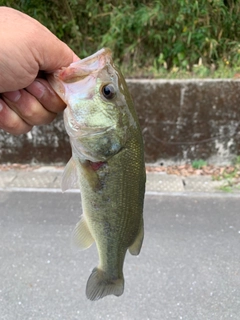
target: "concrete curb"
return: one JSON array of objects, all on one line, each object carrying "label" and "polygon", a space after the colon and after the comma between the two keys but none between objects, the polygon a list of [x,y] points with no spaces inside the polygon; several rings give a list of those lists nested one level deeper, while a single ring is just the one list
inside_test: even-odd
[{"label": "concrete curb", "polygon": [[[147,173],[146,192],[148,194],[158,194],[165,193],[169,194],[200,193],[206,193],[213,194],[217,193],[226,194],[221,188],[226,185],[226,181],[213,181],[210,176],[196,176],[184,177],[173,175],[169,175],[165,173],[155,173],[151,172]],[[16,170],[0,171],[0,190],[17,191],[15,190],[30,191],[50,191],[61,192],[60,188],[61,186],[61,179],[63,171],[63,168],[58,168],[51,166],[48,166],[30,170],[32,171],[24,170]],[[240,189],[232,189],[232,194],[238,194],[240,197]],[[78,192],[77,188],[74,192]]]},{"label": "concrete curb", "polygon": [[[203,159],[213,164],[229,164],[233,157],[240,154],[240,80],[209,80],[128,80],[128,85],[135,103],[143,133],[145,144],[145,153],[146,163],[167,164],[188,162],[194,159]],[[53,123],[47,126],[34,127],[32,131],[19,137],[15,137],[0,130],[0,163],[50,163],[66,163],[70,157],[71,153],[69,140],[65,132],[61,114]]]}]

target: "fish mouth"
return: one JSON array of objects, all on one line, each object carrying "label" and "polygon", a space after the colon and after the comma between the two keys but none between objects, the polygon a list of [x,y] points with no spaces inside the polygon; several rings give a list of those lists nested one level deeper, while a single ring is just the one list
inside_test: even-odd
[{"label": "fish mouth", "polygon": [[[103,48],[92,55],[81,60],[71,63],[68,67],[64,67],[52,73],[48,74],[47,78],[50,84],[57,93],[66,104],[68,104],[68,94],[72,93],[72,88],[68,87],[69,84],[76,83],[81,88],[81,95],[84,91],[86,95],[86,93],[91,86],[91,80],[89,84],[88,77],[91,76],[91,79],[96,79],[97,76],[100,70],[104,69],[108,65],[112,65],[112,54],[110,48]],[[84,88],[87,86],[88,89]]]},{"label": "fish mouth", "polygon": [[83,79],[92,74],[104,68],[112,59],[112,54],[110,49],[108,48],[104,48],[90,56],[72,63],[67,67],[60,70],[57,75],[59,79],[67,83],[76,81],[76,79]]}]

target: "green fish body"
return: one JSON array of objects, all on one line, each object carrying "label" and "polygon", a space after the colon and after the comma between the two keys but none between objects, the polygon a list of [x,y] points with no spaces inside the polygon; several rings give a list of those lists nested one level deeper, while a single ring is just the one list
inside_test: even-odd
[{"label": "green fish body", "polygon": [[92,272],[87,282],[86,295],[91,300],[96,300],[111,294],[119,296],[123,293],[124,288],[123,265],[127,248],[132,255],[138,255],[141,249],[144,234],[143,227],[143,208],[146,176],[145,172],[143,142],[140,128],[134,106],[125,81],[121,73],[113,64],[110,49],[102,49],[93,55],[58,71],[49,77],[49,81],[55,90],[67,105],[64,114],[65,127],[70,138],[72,149],[72,157],[68,163],[63,174],[62,187],[63,191],[78,185],[81,191],[83,213],[73,232],[73,243],[83,249],[89,248],[95,241],[99,256],[99,264]]}]

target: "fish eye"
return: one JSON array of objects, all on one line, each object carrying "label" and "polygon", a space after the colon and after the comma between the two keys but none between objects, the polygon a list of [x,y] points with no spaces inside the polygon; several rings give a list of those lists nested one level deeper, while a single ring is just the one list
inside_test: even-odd
[{"label": "fish eye", "polygon": [[102,87],[102,92],[103,96],[107,99],[113,99],[116,93],[114,86],[112,84],[108,84]]}]

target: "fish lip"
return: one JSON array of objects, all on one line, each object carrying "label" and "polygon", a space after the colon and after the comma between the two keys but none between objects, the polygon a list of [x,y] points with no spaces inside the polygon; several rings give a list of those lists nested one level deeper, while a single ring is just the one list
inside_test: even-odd
[{"label": "fish lip", "polygon": [[110,49],[108,48],[103,48],[92,55],[81,60],[72,63],[67,67],[65,67],[56,72],[55,72],[54,76],[59,79],[59,80],[67,83],[68,82],[73,82],[77,79],[83,79],[87,77],[91,74],[98,73],[98,71],[104,68],[112,59],[112,54]]},{"label": "fish lip", "polygon": [[[99,67],[103,67],[105,65],[106,61],[112,58],[112,54],[111,49],[107,48],[103,48],[101,49],[95,53],[85,58],[72,63],[71,63],[69,67],[78,66],[83,66],[82,71],[84,72],[85,70],[87,76],[88,73],[89,75],[89,67],[93,66],[92,67],[91,72],[100,70],[99,69]],[[99,62],[98,63],[95,67],[94,63],[97,62]],[[87,69],[83,68],[86,67]]]}]

